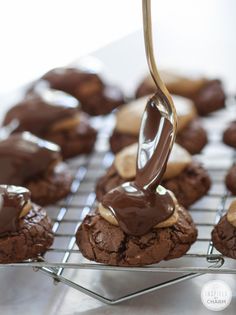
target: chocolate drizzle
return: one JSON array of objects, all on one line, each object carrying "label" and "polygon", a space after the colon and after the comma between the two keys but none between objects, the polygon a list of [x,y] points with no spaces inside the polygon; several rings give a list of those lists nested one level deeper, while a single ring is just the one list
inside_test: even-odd
[{"label": "chocolate drizzle", "polygon": [[19,218],[23,208],[27,203],[30,199],[30,194],[29,190],[23,187],[10,186],[6,185],[0,185],[0,235],[2,236],[17,231]]},{"label": "chocolate drizzle", "polygon": [[38,136],[43,137],[49,132],[54,123],[68,118],[73,117],[78,113],[78,101],[71,96],[63,92],[50,89],[47,83],[43,82],[34,93],[30,94],[21,102],[12,107],[8,112],[4,120],[3,125],[7,125],[14,119],[18,120],[19,124],[15,131],[29,131],[34,134]]},{"label": "chocolate drizzle", "polygon": [[27,132],[22,133],[18,133],[11,135],[7,140],[0,141],[0,184],[17,185],[24,185],[28,180],[41,175],[47,171],[52,164],[60,160],[60,150],[59,146],[49,142],[43,140]]},{"label": "chocolate drizzle", "polygon": [[166,168],[167,163],[171,148],[171,144],[174,136],[173,127],[172,123],[167,119],[162,107],[157,101],[159,97],[153,97],[148,102],[145,110],[143,116],[140,130],[138,154],[136,170],[136,177],[134,182],[129,182],[117,187],[106,194],[103,198],[102,202],[103,206],[109,209],[115,216],[122,230],[128,234],[135,235],[142,235],[146,233],[157,224],[169,218],[173,213],[175,209],[175,204],[173,199],[169,192],[159,185]]}]

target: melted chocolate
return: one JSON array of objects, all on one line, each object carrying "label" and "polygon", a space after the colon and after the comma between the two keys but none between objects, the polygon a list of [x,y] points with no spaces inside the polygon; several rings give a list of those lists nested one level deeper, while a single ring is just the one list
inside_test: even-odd
[{"label": "melted chocolate", "polygon": [[71,96],[63,92],[49,89],[46,83],[42,81],[42,84],[38,86],[36,91],[33,93],[28,95],[24,100],[13,107],[8,111],[4,120],[3,125],[8,125],[13,119],[18,120],[19,124],[15,131],[29,131],[38,136],[42,136],[42,137],[48,133],[53,124],[61,120],[72,117],[78,113],[78,101]]},{"label": "melted chocolate", "polygon": [[19,217],[24,207],[30,199],[30,194],[29,190],[23,187],[10,186],[6,185],[0,185],[0,235],[2,236],[17,231],[18,225]]},{"label": "melted chocolate", "polygon": [[27,132],[22,133],[17,133],[12,135],[8,138],[6,140],[0,141],[0,184],[17,185],[24,185],[28,180],[40,175],[46,172],[51,164],[59,160],[60,158],[60,150],[59,146],[49,142],[43,140]]},{"label": "melted chocolate", "polygon": [[122,230],[128,234],[135,235],[142,235],[146,233],[157,224],[169,218],[173,213],[175,209],[175,204],[172,197],[163,187],[159,186],[166,168],[166,166],[170,152],[173,135],[173,126],[161,110],[161,106],[157,102],[157,97],[149,100],[143,115],[140,131],[139,140],[138,156],[136,170],[136,177],[134,182],[129,182],[117,187],[108,193],[103,197],[102,204],[114,214]]},{"label": "melted chocolate", "polygon": [[167,191],[163,188],[158,188],[163,191],[161,195],[155,191],[141,189],[136,186],[134,182],[129,182],[117,187],[104,196],[102,203],[108,209],[115,215],[121,229],[128,234],[135,235],[141,235],[145,234],[154,226],[170,217],[174,211],[175,205],[173,200]]},{"label": "melted chocolate", "polygon": [[87,96],[87,97],[93,93],[98,93],[104,90],[104,84],[94,69],[83,69],[83,67],[80,68],[76,67],[71,68],[56,68],[51,70],[44,75],[41,80],[45,80],[49,83],[51,88],[63,91],[68,93],[72,95],[80,100]]}]

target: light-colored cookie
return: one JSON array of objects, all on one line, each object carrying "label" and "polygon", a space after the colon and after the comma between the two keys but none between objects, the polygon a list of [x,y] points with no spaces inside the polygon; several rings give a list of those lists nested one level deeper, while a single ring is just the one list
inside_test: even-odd
[{"label": "light-colored cookie", "polygon": [[[138,135],[141,123],[142,116],[146,105],[148,100],[152,95],[150,95],[138,99],[127,104],[121,107],[117,113],[116,118],[116,123],[115,130],[125,134]],[[173,100],[176,108],[178,119],[178,133],[185,128],[197,115],[193,102],[186,98],[178,96],[173,96]]]},{"label": "light-colored cookie", "polygon": [[[136,160],[137,156],[138,144],[136,143],[125,148],[118,153],[115,157],[114,164],[119,175],[123,178],[128,180],[134,178],[136,175]],[[191,155],[183,148],[179,145],[175,143],[171,152],[168,162],[166,171],[163,178],[168,179],[173,178],[180,174],[192,161]]]},{"label": "light-colored cookie", "polygon": [[235,227],[236,227],[236,199],[231,202],[233,203],[231,203],[227,213],[227,219],[229,223]]}]

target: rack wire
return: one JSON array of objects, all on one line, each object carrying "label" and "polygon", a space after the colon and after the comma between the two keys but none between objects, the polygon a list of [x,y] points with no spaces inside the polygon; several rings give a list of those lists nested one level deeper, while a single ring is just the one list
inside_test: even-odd
[{"label": "rack wire", "polygon": [[[74,179],[71,189],[71,193],[67,198],[56,204],[47,208],[49,214],[53,221],[53,230],[55,234],[55,240],[52,248],[42,257],[37,260],[11,264],[4,264],[0,267],[22,267],[29,266],[53,278],[56,283],[61,282],[105,303],[114,304],[185,280],[193,278],[206,273],[225,273],[236,274],[236,263],[231,259],[224,257],[214,249],[211,239],[211,232],[214,226],[225,212],[233,198],[225,189],[224,180],[225,175],[230,166],[235,162],[236,158],[234,150],[224,145],[221,141],[222,129],[232,116],[232,112],[235,111],[235,103],[231,101],[227,108],[218,112],[202,120],[209,135],[209,143],[200,155],[196,156],[197,160],[203,163],[208,170],[212,180],[212,186],[208,194],[189,209],[198,229],[198,238],[187,254],[180,258],[170,261],[148,266],[138,267],[116,267],[90,262],[83,257],[75,243],[75,233],[85,216],[96,207],[96,197],[94,191],[96,181],[105,171],[108,166],[112,163],[113,157],[108,151],[108,136],[112,129],[113,121],[112,115],[102,119],[96,119],[92,122],[98,127],[99,133],[95,152],[89,156],[83,156],[71,160],[67,163],[74,175]],[[129,278],[129,286],[127,286],[127,274]]]}]

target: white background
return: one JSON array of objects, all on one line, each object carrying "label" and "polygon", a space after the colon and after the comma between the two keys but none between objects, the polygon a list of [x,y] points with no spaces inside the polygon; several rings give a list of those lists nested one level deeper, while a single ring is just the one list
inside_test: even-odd
[{"label": "white background", "polygon": [[[75,59],[99,48],[140,28],[142,23],[141,8],[141,0],[19,0],[0,0],[0,95],[35,78],[52,67],[66,64]],[[186,68],[191,69],[197,66],[201,70],[208,72],[224,74],[232,66],[230,57],[233,49],[235,54],[235,36],[236,0],[153,0],[153,19],[158,21],[158,31],[160,51],[159,56],[161,61],[164,65],[177,66],[175,56],[178,55],[178,59],[181,65],[184,59]],[[221,66],[221,56],[229,57],[224,66],[223,72]],[[191,36],[193,44],[189,45],[188,40]],[[113,63],[122,61],[114,57]],[[213,58],[215,63],[209,62]],[[135,53],[130,47],[130,52]],[[132,58],[131,54],[126,58]]]}]

